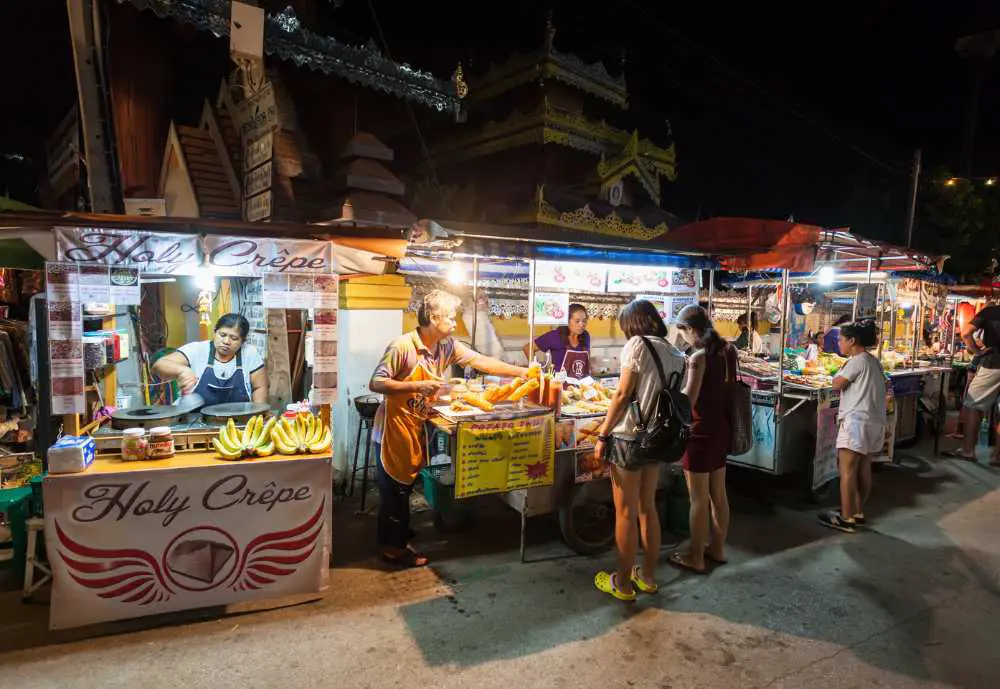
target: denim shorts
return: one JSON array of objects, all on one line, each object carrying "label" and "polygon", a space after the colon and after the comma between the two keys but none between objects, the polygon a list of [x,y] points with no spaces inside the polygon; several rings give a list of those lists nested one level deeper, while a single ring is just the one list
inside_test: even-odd
[{"label": "denim shorts", "polygon": [[613,436],[611,442],[607,444],[608,461],[615,466],[626,471],[638,471],[646,466],[658,464],[658,460],[639,455],[636,451],[639,445],[638,441],[621,438]]}]

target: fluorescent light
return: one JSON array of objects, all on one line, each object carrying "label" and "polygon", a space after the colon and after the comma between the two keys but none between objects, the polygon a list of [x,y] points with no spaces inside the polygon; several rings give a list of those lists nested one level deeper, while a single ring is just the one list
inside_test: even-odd
[{"label": "fluorescent light", "polygon": [[829,286],[833,284],[836,277],[836,273],[833,267],[824,264],[819,270],[817,276],[819,285]]}]

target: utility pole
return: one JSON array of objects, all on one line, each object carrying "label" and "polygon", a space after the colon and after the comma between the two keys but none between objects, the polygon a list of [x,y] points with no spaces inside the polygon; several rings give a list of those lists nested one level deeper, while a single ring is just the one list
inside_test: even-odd
[{"label": "utility pole", "polygon": [[919,178],[921,171],[921,149],[916,149],[914,153],[910,184],[909,201],[906,226],[906,247],[910,248],[912,244],[917,202]]}]

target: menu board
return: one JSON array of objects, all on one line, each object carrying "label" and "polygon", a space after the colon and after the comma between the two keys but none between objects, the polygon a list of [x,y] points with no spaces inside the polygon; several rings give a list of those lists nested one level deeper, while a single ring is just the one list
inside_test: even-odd
[{"label": "menu board", "polygon": [[817,392],[818,396],[816,449],[813,462],[812,489],[816,489],[838,476],[839,470],[836,444],[838,429],[839,398],[834,398],[830,389],[821,389]]},{"label": "menu board", "polygon": [[80,300],[80,279],[79,268],[72,263],[46,262],[46,292],[48,311],[49,362],[51,374],[51,414],[56,415],[81,413],[85,412],[82,308]]},{"label": "menu board", "polygon": [[535,265],[535,288],[563,290],[574,292],[603,292],[606,284],[608,268],[599,264],[544,261],[537,261]]},{"label": "menu board", "polygon": [[463,423],[459,425],[457,440],[455,498],[464,498],[531,487],[552,485],[554,478],[554,415],[547,414],[530,418]]},{"label": "menu board", "polygon": [[534,296],[534,324],[539,325],[565,325],[568,317],[569,301],[569,293],[536,292]]},{"label": "menu board", "polygon": [[684,269],[660,268],[641,266],[613,266],[608,269],[607,286],[607,291],[613,293],[644,293],[649,292],[666,293],[693,292],[697,290],[697,277],[694,270]]}]

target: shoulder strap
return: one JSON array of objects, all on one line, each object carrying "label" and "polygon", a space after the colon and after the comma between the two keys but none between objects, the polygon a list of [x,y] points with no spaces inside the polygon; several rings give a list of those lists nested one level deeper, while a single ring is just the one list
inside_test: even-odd
[{"label": "shoulder strap", "polygon": [[654,347],[645,336],[641,336],[641,340],[651,354],[657,370],[661,383],[661,388],[664,389],[667,387],[667,382],[662,365],[661,361]]}]

